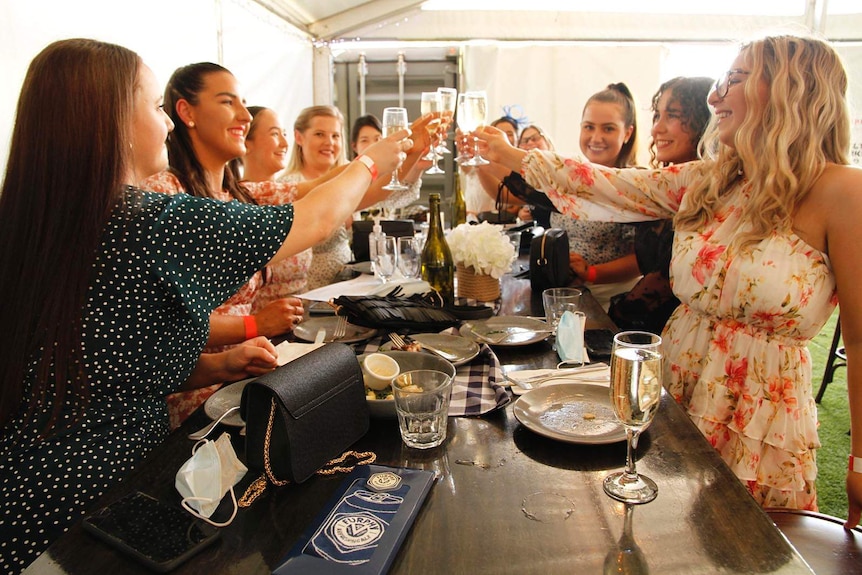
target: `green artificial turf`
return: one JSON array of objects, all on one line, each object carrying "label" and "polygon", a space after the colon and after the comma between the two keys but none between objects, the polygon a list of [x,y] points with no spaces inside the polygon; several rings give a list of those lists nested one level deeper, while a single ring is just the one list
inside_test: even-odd
[{"label": "green artificial turf", "polygon": [[[818,475],[816,484],[820,512],[846,519],[847,511],[847,502],[844,485],[847,466],[847,457],[850,451],[850,438],[848,434],[850,427],[849,414],[847,402],[847,389],[846,368],[838,368],[835,372],[833,381],[827,387],[821,403],[818,407],[819,434],[822,447],[817,454]],[[838,315],[837,310],[820,333],[808,346],[812,357],[812,378],[813,394],[817,392],[821,383]]]}]

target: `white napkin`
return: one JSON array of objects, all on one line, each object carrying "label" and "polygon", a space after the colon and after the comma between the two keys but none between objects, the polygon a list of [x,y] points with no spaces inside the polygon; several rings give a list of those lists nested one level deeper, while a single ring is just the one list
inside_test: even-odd
[{"label": "white napkin", "polygon": [[383,283],[373,275],[363,274],[355,278],[327,285],[298,295],[296,297],[317,301],[329,301],[340,296],[361,296],[384,295],[400,284],[403,289],[401,295],[407,296],[416,293],[424,293],[430,290],[429,283],[419,279],[394,279]]},{"label": "white napkin", "polygon": [[301,343],[285,341],[274,347],[278,353],[277,362],[279,366],[283,366],[291,361],[326,344],[323,343]]},{"label": "white napkin", "polygon": [[[520,395],[538,387],[568,383],[579,383],[596,385],[608,387],[610,383],[610,367],[602,362],[575,368],[549,369],[525,370],[510,371],[505,374],[506,379],[513,384],[511,388],[513,394]],[[556,376],[552,379],[542,380],[540,378]],[[531,383],[532,377],[540,380]]]}]

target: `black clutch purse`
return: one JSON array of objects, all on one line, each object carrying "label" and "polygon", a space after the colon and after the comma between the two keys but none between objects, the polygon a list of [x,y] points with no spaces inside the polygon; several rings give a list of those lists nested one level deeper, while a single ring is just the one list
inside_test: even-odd
[{"label": "black clutch purse", "polygon": [[346,315],[352,324],[392,331],[400,330],[415,331],[439,331],[456,325],[460,320],[455,314],[442,307],[442,301],[433,302],[423,298],[435,296],[424,296],[418,293],[408,297],[400,297],[394,294],[383,296],[341,296],[335,299],[333,303],[340,307],[340,315]]},{"label": "black clutch purse", "polygon": [[532,292],[540,294],[546,289],[567,286],[573,281],[574,275],[569,266],[569,245],[567,231],[557,228],[550,228],[543,235],[532,238],[530,252],[530,280]]},{"label": "black clutch purse", "polygon": [[302,356],[248,384],[243,391],[241,413],[246,425],[246,464],[250,469],[262,472],[263,489],[268,481],[277,485],[303,482],[340,455],[368,431],[369,415],[360,365],[352,349],[341,343],[331,343]]}]

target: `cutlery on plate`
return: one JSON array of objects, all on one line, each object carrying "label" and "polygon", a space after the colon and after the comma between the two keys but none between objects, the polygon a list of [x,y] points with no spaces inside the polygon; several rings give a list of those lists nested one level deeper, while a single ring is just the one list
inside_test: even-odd
[{"label": "cutlery on plate", "polygon": [[240,405],[237,405],[228,409],[219,417],[198,431],[188,434],[187,438],[197,441],[206,438],[213,429],[227,416],[240,409]]},{"label": "cutlery on plate", "polygon": [[522,379],[518,379],[514,377],[515,371],[511,374],[504,374],[505,379],[522,388],[528,390],[533,389],[540,386],[547,381],[558,379],[572,379],[580,382],[595,383],[606,383],[609,381],[607,377],[582,377],[582,375],[600,371],[604,371],[608,369],[607,364],[602,363],[594,365],[575,368],[553,370]]},{"label": "cutlery on plate", "polygon": [[[439,356],[451,362],[461,359],[456,355],[442,350],[423,342],[419,342],[423,349],[426,349]],[[402,349],[406,347],[409,342],[403,337],[396,333],[393,332],[388,335],[392,342],[397,348]]]}]

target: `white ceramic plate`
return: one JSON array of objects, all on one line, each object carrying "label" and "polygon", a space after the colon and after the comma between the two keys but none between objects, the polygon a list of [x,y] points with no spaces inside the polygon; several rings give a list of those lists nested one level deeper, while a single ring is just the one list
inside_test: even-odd
[{"label": "white ceramic plate", "polygon": [[[239,381],[226,385],[217,391],[207,399],[204,405],[204,409],[207,416],[214,420],[222,416],[227,410],[240,405],[242,396],[243,390],[248,383],[255,380],[257,378],[249,378],[244,380]],[[226,425],[240,427],[244,426],[245,422],[241,417],[239,411],[235,411],[223,419],[221,423]]]},{"label": "white ceramic plate", "polygon": [[519,397],[513,406],[513,412],[518,421],[533,432],[549,438],[569,443],[582,444],[608,444],[626,440],[625,429],[615,416],[610,401],[608,388],[603,386],[571,383],[548,386],[531,391]]},{"label": "white ceramic plate", "polygon": [[[421,334],[410,335],[410,338],[422,344],[430,345],[443,351],[457,356],[457,358],[451,362],[456,367],[467,363],[476,357],[479,353],[481,349],[480,345],[473,341],[464,337],[445,334],[427,333]],[[380,351],[390,351],[394,348],[392,342],[389,341],[380,346]],[[430,350],[423,349],[424,352],[434,355]]]},{"label": "white ceramic plate", "polygon": [[[475,342],[506,347],[511,346],[520,346],[529,345],[546,339],[550,334],[548,324],[543,321],[527,317],[515,316],[497,316],[491,318],[463,323],[460,329],[460,335]],[[485,340],[481,336],[489,338],[494,342]]]},{"label": "white ceramic plate", "polygon": [[313,317],[297,325],[294,329],[294,334],[297,339],[309,342],[313,342],[319,330],[324,328],[326,335],[323,341],[328,343],[334,341],[345,343],[353,343],[367,340],[376,335],[377,331],[376,329],[356,325],[348,323],[346,329],[346,333],[344,337],[334,340],[332,335],[338,320],[336,316],[325,316],[323,317]]},{"label": "white ceramic plate", "polygon": [[[391,351],[379,352],[389,356],[397,361],[401,372],[423,369],[437,370],[442,371],[454,378],[456,371],[455,367],[449,362],[433,354],[419,352]],[[376,399],[368,401],[370,416],[376,418],[394,419],[397,417],[394,400]],[[358,356],[360,365],[367,354]]]}]

